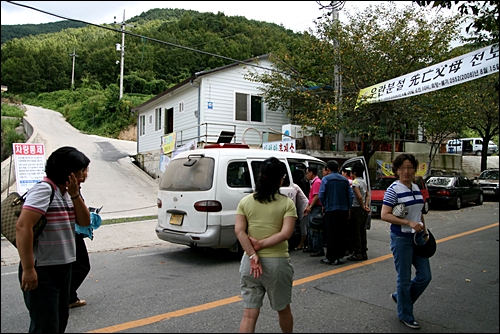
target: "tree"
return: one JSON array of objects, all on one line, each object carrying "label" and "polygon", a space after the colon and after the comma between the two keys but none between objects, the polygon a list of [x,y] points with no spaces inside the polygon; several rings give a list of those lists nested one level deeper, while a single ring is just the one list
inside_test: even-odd
[{"label": "tree", "polygon": [[[429,11],[419,7],[407,6],[401,9],[392,3],[383,3],[376,6],[370,6],[364,11],[349,15],[347,24],[335,21],[326,15],[317,23],[316,30],[305,37],[294,50],[278,55],[282,62],[275,62],[276,67],[287,74],[272,73],[260,76],[253,74],[253,80],[259,80],[267,85],[264,94],[266,102],[277,103],[297,120],[302,120],[304,125],[318,125],[322,120],[332,129],[342,129],[345,134],[353,138],[359,138],[363,143],[363,155],[368,162],[378,148],[379,144],[392,142],[393,138],[403,133],[405,128],[419,124],[412,100],[406,99],[366,105],[355,109],[356,99],[360,89],[415,71],[446,59],[450,42],[458,36],[458,22],[454,17],[444,18],[439,15],[428,18]],[[342,88],[342,99],[336,104],[333,78],[336,64],[341,64]],[[305,105],[303,109],[296,111],[293,106],[286,106],[287,101],[294,101],[294,104]]]},{"label": "tree", "polygon": [[427,142],[430,146],[428,163],[430,167],[441,146],[451,136],[455,135],[463,130],[466,118],[464,108],[460,104],[456,103],[456,98],[461,92],[461,87],[459,85],[413,97],[411,99],[415,100],[415,108],[419,108],[419,120],[420,126],[424,129]]},{"label": "tree", "polygon": [[[500,3],[497,1],[412,1],[420,6],[429,6],[433,8],[437,7],[442,8],[451,9],[453,5],[457,5],[461,16],[470,16],[472,22],[466,27],[467,33],[473,33],[475,36],[474,40],[478,43],[486,41],[499,41],[499,9]],[[471,27],[474,30],[471,32]]]},{"label": "tree", "polygon": [[460,85],[461,91],[458,99],[463,106],[465,113],[465,125],[470,129],[475,131],[483,140],[483,144],[481,156],[481,171],[487,169],[487,150],[489,141],[495,136],[499,134],[499,96],[498,91],[494,87],[498,81],[498,76],[490,75],[485,77],[464,83]]}]

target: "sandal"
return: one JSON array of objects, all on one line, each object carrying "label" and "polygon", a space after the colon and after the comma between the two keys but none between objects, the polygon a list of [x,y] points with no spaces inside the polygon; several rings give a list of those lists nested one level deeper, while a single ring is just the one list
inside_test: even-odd
[{"label": "sandal", "polygon": [[300,250],[304,249],[304,245],[300,246],[300,245],[294,248],[294,250],[297,250],[295,251]]},{"label": "sandal", "polygon": [[76,302],[72,303],[69,304],[69,308],[71,309],[72,308],[78,307],[86,305],[86,301],[84,300],[79,300],[79,298]]}]

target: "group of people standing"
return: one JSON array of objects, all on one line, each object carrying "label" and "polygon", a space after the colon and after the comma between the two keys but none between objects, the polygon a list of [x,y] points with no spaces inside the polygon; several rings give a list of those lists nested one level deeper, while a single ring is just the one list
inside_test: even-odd
[{"label": "group of people standing", "polygon": [[[344,257],[348,256],[347,260],[356,261],[362,261],[367,259],[366,221],[369,213],[370,194],[363,176],[365,168],[361,162],[356,162],[349,170],[355,178],[350,178],[350,174],[340,175],[338,161],[329,160],[323,170],[323,178],[319,179],[317,167],[307,167],[306,174],[311,183],[311,188],[309,194],[309,204],[304,212],[309,218],[309,246],[302,251],[310,254],[311,257],[326,257],[320,262],[329,265],[339,265],[344,263]],[[324,224],[324,230],[318,230],[310,223],[319,214],[323,214]],[[323,248],[326,244],[326,254]]]},{"label": "group of people standing", "polygon": [[[240,264],[240,282],[244,311],[240,326],[240,332],[254,332],[266,292],[272,309],[278,312],[280,328],[284,332],[293,332],[293,316],[290,308],[294,270],[289,256],[287,240],[292,236],[298,216],[296,202],[279,192],[286,176],[286,166],[273,156],[263,162],[254,193],[246,196],[239,203],[236,216],[235,233],[244,251]],[[334,160],[329,160],[325,166],[322,180],[318,176],[318,169],[309,166],[305,171],[310,184],[307,205],[302,215],[309,218],[309,223],[316,214],[324,213],[325,232],[309,228],[309,248],[304,250],[314,256],[325,256],[321,263],[331,265],[344,264],[343,258],[350,253],[348,260],[355,261],[367,260],[366,220],[369,213],[370,193],[363,176],[364,166],[356,162],[352,167],[352,186],[348,178],[339,174],[339,164]],[[397,305],[398,319],[411,329],[421,328],[413,315],[413,305],[429,284],[431,279],[429,260],[420,257],[413,252],[412,244],[414,237],[422,238],[425,224],[422,212],[423,199],[419,189],[413,182],[418,162],[412,154],[402,154],[393,161],[393,171],[398,179],[387,191],[383,201],[382,219],[391,224],[391,249],[397,274],[397,290],[389,296]],[[408,217],[398,218],[392,214],[392,208],[399,203],[405,203],[409,209]],[[304,244],[306,236],[302,233],[302,238],[299,246]],[[412,280],[412,264],[416,270],[415,276]],[[323,234],[326,242],[326,253],[324,247]]]},{"label": "group of people standing", "polygon": [[[298,215],[296,202],[279,192],[287,175],[285,165],[273,156],[262,163],[254,192],[242,198],[236,210],[235,233],[244,251],[240,264],[240,283],[244,312],[240,325],[240,332],[254,332],[264,297],[267,293],[272,308],[278,312],[280,328],[284,332],[292,332],[294,320],[291,309],[294,270],[289,255],[288,242],[295,228],[297,218],[304,216],[311,220],[317,214],[324,213],[325,242],[322,231],[311,229],[309,245],[311,256],[325,256],[320,263],[340,265],[348,252],[353,252],[347,260],[358,261],[367,259],[367,251],[365,223],[369,208],[370,195],[363,177],[364,166],[360,163],[352,165],[352,186],[347,178],[339,174],[339,164],[334,160],[327,161],[321,180],[316,167],[307,167],[306,174],[311,184],[307,199],[300,187],[294,187],[304,203]],[[16,225],[17,244],[20,258],[19,279],[25,303],[30,315],[30,332],[64,332],[68,322],[69,308],[86,305],[77,296],[76,291],[90,270],[90,265],[85,247],[80,248],[84,236],[75,236],[75,224],[83,227],[91,225],[91,216],[80,192],[80,184],[86,181],[90,161],[83,153],[71,147],[62,147],[52,153],[47,161],[45,182],[37,184],[30,189]],[[413,329],[421,328],[413,315],[413,305],[432,280],[429,259],[419,257],[413,251],[413,238],[424,238],[425,223],[422,211],[423,199],[419,189],[413,182],[418,162],[412,154],[402,154],[393,161],[393,170],[398,179],[386,190],[381,215],[383,220],[391,224],[390,245],[397,274],[397,289],[390,297],[397,305],[398,318],[407,326]],[[43,214],[47,217],[47,225],[35,244],[33,238],[33,227]],[[392,214],[392,208],[398,204],[405,204],[409,214],[401,219]],[[305,244],[305,232],[302,232],[301,244]],[[417,272],[412,280],[412,264]],[[52,190],[53,186],[55,196],[50,200]]]}]

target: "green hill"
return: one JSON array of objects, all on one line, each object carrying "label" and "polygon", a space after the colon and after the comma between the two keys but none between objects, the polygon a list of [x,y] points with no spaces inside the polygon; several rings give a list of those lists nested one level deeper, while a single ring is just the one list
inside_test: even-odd
[{"label": "green hill", "polygon": [[58,32],[64,29],[71,28],[81,28],[86,26],[85,24],[78,22],[63,20],[65,21],[61,21],[41,24],[31,24],[9,25],[1,25],[1,44],[6,42],[15,38],[21,38],[26,37],[31,35],[33,36],[41,34],[51,33]]},{"label": "green hill", "polygon": [[[252,20],[239,16],[227,16],[222,13],[201,13],[193,10],[171,9],[152,9],[128,20],[135,27],[126,27],[134,36],[126,34],[125,43],[124,93],[156,94],[198,72],[223,66],[239,60],[292,48],[293,44],[301,35],[276,24]],[[2,26],[2,35],[7,41],[2,43],[1,64],[2,84],[8,86],[9,92],[17,94],[50,92],[70,88],[72,73],[72,52],[76,49],[76,55],[74,72],[75,88],[91,83],[104,88],[111,84],[119,84],[120,64],[120,53],[115,46],[121,43],[121,32],[116,24],[105,25],[107,29],[89,25],[75,28],[76,23],[63,21],[54,23],[35,25]]]}]

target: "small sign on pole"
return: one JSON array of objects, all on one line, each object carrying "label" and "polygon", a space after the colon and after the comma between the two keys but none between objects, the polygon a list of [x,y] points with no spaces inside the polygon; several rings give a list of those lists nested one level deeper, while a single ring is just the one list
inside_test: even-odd
[{"label": "small sign on pole", "polygon": [[15,163],[15,167],[17,191],[19,194],[23,194],[35,184],[40,181],[45,177],[45,164],[46,164],[44,144],[36,143],[13,143],[13,154]]}]

